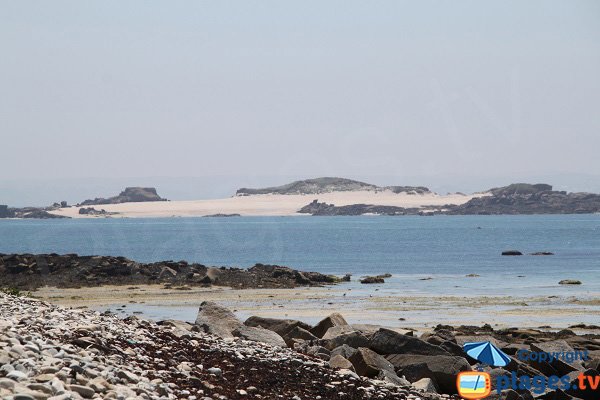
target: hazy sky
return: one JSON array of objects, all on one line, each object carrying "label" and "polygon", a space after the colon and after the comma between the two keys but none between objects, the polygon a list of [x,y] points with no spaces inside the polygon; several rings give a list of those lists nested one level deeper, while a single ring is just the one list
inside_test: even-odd
[{"label": "hazy sky", "polygon": [[193,177],[205,179],[223,176],[236,181],[271,184],[279,177],[302,176],[390,177],[388,184],[422,184],[416,180],[499,177],[520,181],[530,177],[569,174],[600,174],[600,1],[295,1],[17,1],[0,2],[0,178],[6,194],[18,187],[20,180],[58,180],[76,182],[89,177],[120,182],[131,177],[163,177]]}]

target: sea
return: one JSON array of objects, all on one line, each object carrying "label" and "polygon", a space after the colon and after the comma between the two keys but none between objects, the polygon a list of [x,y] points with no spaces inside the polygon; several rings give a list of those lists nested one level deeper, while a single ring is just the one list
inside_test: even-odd
[{"label": "sea", "polygon": [[[396,294],[434,296],[474,296],[557,297],[587,301],[593,314],[586,321],[600,321],[600,231],[600,215],[521,215],[517,216],[451,216],[263,217],[58,219],[50,220],[0,220],[0,253],[46,253],[124,256],[140,262],[152,262],[166,260],[183,260],[214,266],[250,267],[256,263],[284,265],[297,269],[339,275],[352,274],[355,288],[365,291],[374,290],[355,281],[362,276],[388,273],[393,275],[384,285],[377,285],[377,295]],[[524,256],[501,256],[504,250],[520,250]],[[580,280],[582,285],[558,285],[564,279]],[[553,252],[548,256],[533,256],[533,252]]]}]

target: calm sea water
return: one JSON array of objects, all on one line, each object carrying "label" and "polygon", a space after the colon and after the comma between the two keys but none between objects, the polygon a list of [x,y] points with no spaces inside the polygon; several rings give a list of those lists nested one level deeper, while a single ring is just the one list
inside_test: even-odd
[{"label": "calm sea water", "polygon": [[[0,220],[0,252],[63,253],[118,255],[144,262],[164,260],[185,260],[207,264],[246,267],[258,262],[285,265],[300,269],[335,274],[351,273],[355,276],[390,272],[395,276],[381,289],[414,292],[462,293],[499,295],[513,293],[539,295],[558,292],[576,295],[597,295],[600,291],[600,215],[560,215],[556,216],[447,216],[425,217],[270,217],[43,220]],[[517,249],[523,252],[552,251],[555,256],[534,256],[508,257],[499,255],[505,249]],[[580,279],[585,285],[574,287],[557,286],[560,279]],[[480,274],[480,278],[465,281],[465,274]],[[420,281],[419,277],[435,279]]]}]

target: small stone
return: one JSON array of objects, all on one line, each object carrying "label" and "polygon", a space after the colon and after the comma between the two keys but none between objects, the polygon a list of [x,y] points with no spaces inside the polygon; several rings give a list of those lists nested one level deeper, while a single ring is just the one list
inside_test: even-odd
[{"label": "small stone", "polygon": [[86,398],[91,398],[93,397],[95,393],[94,389],[91,388],[86,386],[71,384],[73,385],[69,385],[69,390],[70,390],[77,393],[83,397]]},{"label": "small stone", "polygon": [[48,382],[55,378],[55,375],[51,374],[43,374],[36,376],[34,379],[39,382]]},{"label": "small stone", "polygon": [[210,367],[212,368],[208,368],[207,371],[208,372],[217,376],[223,375],[222,374],[222,370],[220,368],[214,367]]},{"label": "small stone", "polygon": [[11,390],[11,391],[14,390],[15,384],[16,383],[12,380],[7,378],[0,378],[0,388]]},{"label": "small stone", "polygon": [[117,373],[117,376],[122,379],[126,380],[132,383],[138,383],[140,379],[138,376],[130,372],[123,370],[122,370]]},{"label": "small stone", "polygon": [[8,378],[18,381],[27,379],[27,374],[23,372],[16,370],[14,370],[10,372],[5,376]]}]

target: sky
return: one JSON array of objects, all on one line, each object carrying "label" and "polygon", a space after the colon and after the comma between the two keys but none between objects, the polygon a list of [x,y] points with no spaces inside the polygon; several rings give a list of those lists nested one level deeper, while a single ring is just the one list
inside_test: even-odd
[{"label": "sky", "polygon": [[156,185],[163,196],[175,199],[223,196],[234,193],[237,186],[262,186],[286,183],[289,179],[328,176],[358,178],[380,184],[429,185],[440,190],[469,191],[539,178],[572,190],[600,190],[600,2],[596,1],[316,1],[0,1],[0,204],[45,204],[50,201],[114,195],[125,185]]}]

